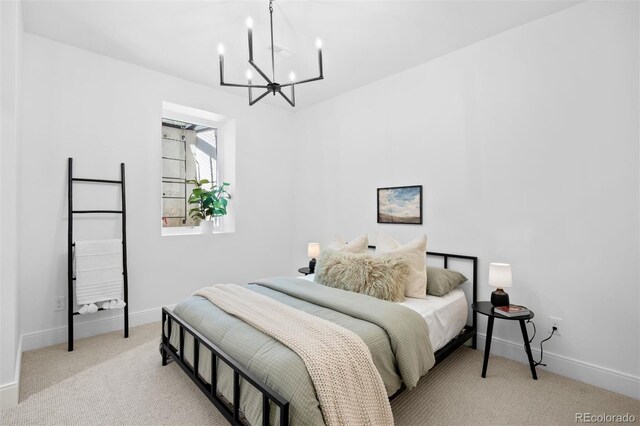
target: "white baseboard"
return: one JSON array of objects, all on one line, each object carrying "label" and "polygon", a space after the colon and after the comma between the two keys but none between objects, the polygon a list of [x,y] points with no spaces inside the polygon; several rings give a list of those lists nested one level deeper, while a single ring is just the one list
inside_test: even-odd
[{"label": "white baseboard", "polygon": [[0,386],[0,409],[9,408],[14,406],[18,404],[19,398],[19,381],[15,381]]},{"label": "white baseboard", "polygon": [[16,359],[14,381],[0,385],[0,409],[7,408],[17,405],[19,401],[19,386],[23,345],[23,337],[20,335],[18,346],[16,353]]},{"label": "white baseboard", "polygon": [[[640,377],[610,369],[549,352],[544,350],[544,361],[548,367],[538,366],[537,369],[545,370],[618,393],[640,400]],[[493,336],[491,344],[491,353],[496,355],[527,364],[528,360],[522,342],[516,343]],[[484,350],[485,340],[485,333],[478,333],[478,350]],[[540,359],[540,350],[532,347],[533,359]],[[492,362],[489,362],[489,370]]]},{"label": "white baseboard", "polygon": [[[99,318],[75,323],[74,334],[75,339],[80,339],[123,329],[123,314],[100,318],[98,316],[111,314],[113,313],[102,311],[91,315]],[[28,351],[66,342],[68,330],[66,326],[23,334],[22,336],[24,341],[23,350]],[[161,308],[154,308],[129,314],[129,326],[133,327],[161,320]]]}]

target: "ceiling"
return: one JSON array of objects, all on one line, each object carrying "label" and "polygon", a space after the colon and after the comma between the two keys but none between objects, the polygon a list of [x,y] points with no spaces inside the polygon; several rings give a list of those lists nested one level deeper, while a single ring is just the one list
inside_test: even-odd
[{"label": "ceiling", "polygon": [[[316,38],[321,37],[323,44],[324,80],[296,87],[297,108],[313,104],[370,83],[507,30],[574,5],[579,1],[485,1],[481,0],[411,1],[348,1],[276,0],[274,4],[274,43],[296,54],[289,58],[276,55],[276,81],[287,82],[289,73],[294,71],[298,79],[317,76]],[[225,79],[230,82],[244,82],[248,56],[246,18],[250,16],[254,22],[254,60],[264,69],[270,69],[268,1],[82,1],[28,1],[23,2],[24,29],[28,32],[124,61],[246,97],[246,89],[219,87],[217,47],[220,42],[225,45]],[[292,108],[281,98],[268,96],[264,101],[283,108]]]}]

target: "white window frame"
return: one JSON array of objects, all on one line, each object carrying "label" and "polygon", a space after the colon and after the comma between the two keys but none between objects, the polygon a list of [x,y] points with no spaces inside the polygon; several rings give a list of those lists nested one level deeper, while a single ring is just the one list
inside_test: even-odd
[{"label": "white window frame", "polygon": [[[169,102],[162,101],[162,115],[158,121],[159,125],[164,118],[200,125],[217,129],[217,159],[218,177],[221,182],[230,182],[229,192],[233,195],[228,207],[228,213],[222,220],[221,228],[212,233],[215,234],[235,232],[235,200],[237,195],[236,178],[236,120],[219,114]],[[174,227],[166,228],[161,226],[161,236],[191,235],[203,235],[198,227]],[[160,196],[160,212],[158,217],[162,217],[162,199]],[[157,156],[161,160],[161,154]]]}]

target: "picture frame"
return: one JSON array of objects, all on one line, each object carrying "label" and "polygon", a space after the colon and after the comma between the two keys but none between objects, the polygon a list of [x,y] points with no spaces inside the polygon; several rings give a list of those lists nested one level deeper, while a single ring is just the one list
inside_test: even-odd
[{"label": "picture frame", "polygon": [[406,186],[379,188],[377,190],[377,223],[386,224],[412,224],[419,225],[423,224],[422,189],[422,185],[413,185],[411,186]]}]

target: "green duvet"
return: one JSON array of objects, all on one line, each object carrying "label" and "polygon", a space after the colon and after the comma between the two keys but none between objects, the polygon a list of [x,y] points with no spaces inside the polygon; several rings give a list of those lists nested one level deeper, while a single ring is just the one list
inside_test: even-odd
[{"label": "green duvet", "polygon": [[[398,391],[403,383],[409,390],[414,387],[420,377],[427,373],[435,361],[425,321],[419,314],[403,306],[364,295],[328,287],[298,278],[283,277],[269,279],[250,284],[248,288],[286,304],[340,325],[359,335],[367,345],[389,396]],[[284,345],[233,316],[226,313],[202,297],[194,296],[179,303],[174,309],[174,313],[247,368],[269,386],[290,402],[290,419],[292,425],[320,425],[324,423],[313,385],[302,359],[294,352]],[[241,409],[251,424],[261,424],[262,403],[261,393],[247,383],[241,382]],[[218,362],[218,391],[228,399],[232,401],[232,370],[222,362]],[[204,378],[210,377],[210,352],[201,346],[199,369]],[[186,333],[185,344],[185,358],[190,361],[193,356],[193,341]],[[271,418],[272,424],[277,424],[279,417],[277,407],[272,406]],[[177,347],[177,330],[172,335],[172,344]]]}]

